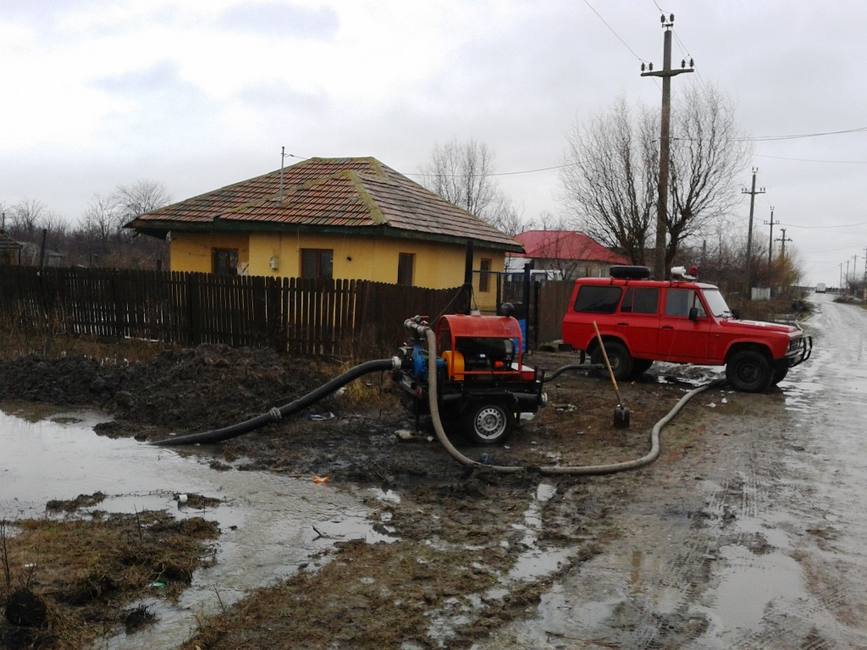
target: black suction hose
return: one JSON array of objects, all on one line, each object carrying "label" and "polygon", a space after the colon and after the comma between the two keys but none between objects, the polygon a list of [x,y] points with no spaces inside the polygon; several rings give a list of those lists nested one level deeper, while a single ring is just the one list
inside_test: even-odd
[{"label": "black suction hose", "polygon": [[239,423],[218,429],[160,440],[153,443],[162,446],[215,443],[239,436],[296,413],[326,397],[352,381],[364,375],[399,368],[400,360],[396,358],[371,360],[354,367],[294,401]]},{"label": "black suction hose", "polygon": [[546,375],[542,381],[542,383],[547,383],[552,381],[565,372],[572,370],[587,370],[588,366],[585,364],[569,364],[556,369],[550,375]]}]

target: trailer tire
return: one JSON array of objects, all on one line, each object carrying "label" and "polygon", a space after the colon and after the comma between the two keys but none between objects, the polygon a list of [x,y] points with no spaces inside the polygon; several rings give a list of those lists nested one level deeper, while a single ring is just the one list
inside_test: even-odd
[{"label": "trailer tire", "polygon": [[473,401],[463,414],[463,430],[465,434],[473,443],[483,445],[493,445],[502,443],[508,438],[512,431],[515,421],[515,415],[512,408],[501,402],[495,401]]},{"label": "trailer tire", "polygon": [[767,355],[756,349],[742,349],[733,353],[728,360],[726,366],[726,377],[730,384],[737,390],[743,392],[761,392],[767,389],[773,380],[773,369]]}]

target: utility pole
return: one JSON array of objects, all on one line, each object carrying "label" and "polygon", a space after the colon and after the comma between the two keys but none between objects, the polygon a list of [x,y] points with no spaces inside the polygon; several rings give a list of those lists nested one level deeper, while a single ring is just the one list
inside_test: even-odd
[{"label": "utility pole", "polygon": [[773,235],[774,225],[779,225],[780,221],[774,221],[774,206],[770,206],[770,221],[764,221],[764,224],[770,226],[769,248],[768,257],[768,273],[770,279],[772,265],[773,241],[774,243]]},{"label": "utility pole", "polygon": [[680,69],[671,69],[672,30],[674,22],[674,15],[670,14],[667,20],[664,14],[660,18],[664,32],[663,55],[663,70],[653,71],[653,64],[649,63],[649,70],[645,71],[645,63],[641,64],[641,77],[662,77],[662,92],[660,138],[660,151],[657,211],[654,274],[659,281],[666,277],[665,258],[670,151],[671,78],[677,75],[694,71],[692,58],[687,69],[686,60],[682,60]]},{"label": "utility pole", "polygon": [[843,282],[843,264],[842,262],[838,265],[840,266],[840,270],[839,287],[840,292],[842,292]]},{"label": "utility pole", "polygon": [[865,289],[867,289],[867,248],[865,248],[865,254],[864,261],[865,263],[864,276],[863,280],[865,284]]},{"label": "utility pole", "polygon": [[765,193],[765,188],[756,189],[756,176],[758,171],[758,167],[752,167],[752,183],[749,191],[742,187],[742,194],[750,194],[749,228],[747,242],[746,268],[747,290],[747,299],[751,301],[751,290],[752,286],[751,265],[752,239],[753,231],[755,195]]},{"label": "utility pole", "polygon": [[786,242],[794,241],[790,238],[786,238],[786,228],[782,227],[781,230],[782,236],[775,241],[781,242],[781,258],[785,261],[785,254]]},{"label": "utility pole", "polygon": [[848,288],[849,280],[849,262],[850,262],[847,258],[846,263],[846,272],[844,278]]}]

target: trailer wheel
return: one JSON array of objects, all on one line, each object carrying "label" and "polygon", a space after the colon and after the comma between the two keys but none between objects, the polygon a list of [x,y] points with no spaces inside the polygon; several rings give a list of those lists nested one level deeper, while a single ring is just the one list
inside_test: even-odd
[{"label": "trailer wheel", "polygon": [[506,440],[510,434],[514,425],[515,417],[511,409],[499,402],[474,402],[466,410],[463,417],[463,428],[466,435],[475,443],[485,445],[491,445],[498,444]]},{"label": "trailer wheel", "polygon": [[729,382],[736,390],[744,392],[762,392],[769,386],[773,379],[773,370],[766,355],[756,349],[743,349],[732,354],[726,365],[726,376]]}]

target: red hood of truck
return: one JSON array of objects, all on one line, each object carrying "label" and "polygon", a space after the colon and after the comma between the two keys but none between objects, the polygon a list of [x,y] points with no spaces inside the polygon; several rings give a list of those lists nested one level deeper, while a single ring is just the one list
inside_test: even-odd
[{"label": "red hood of truck", "polygon": [[720,321],[720,326],[734,330],[774,332],[778,332],[788,334],[799,332],[798,328],[792,326],[781,324],[758,321],[729,319]]}]

